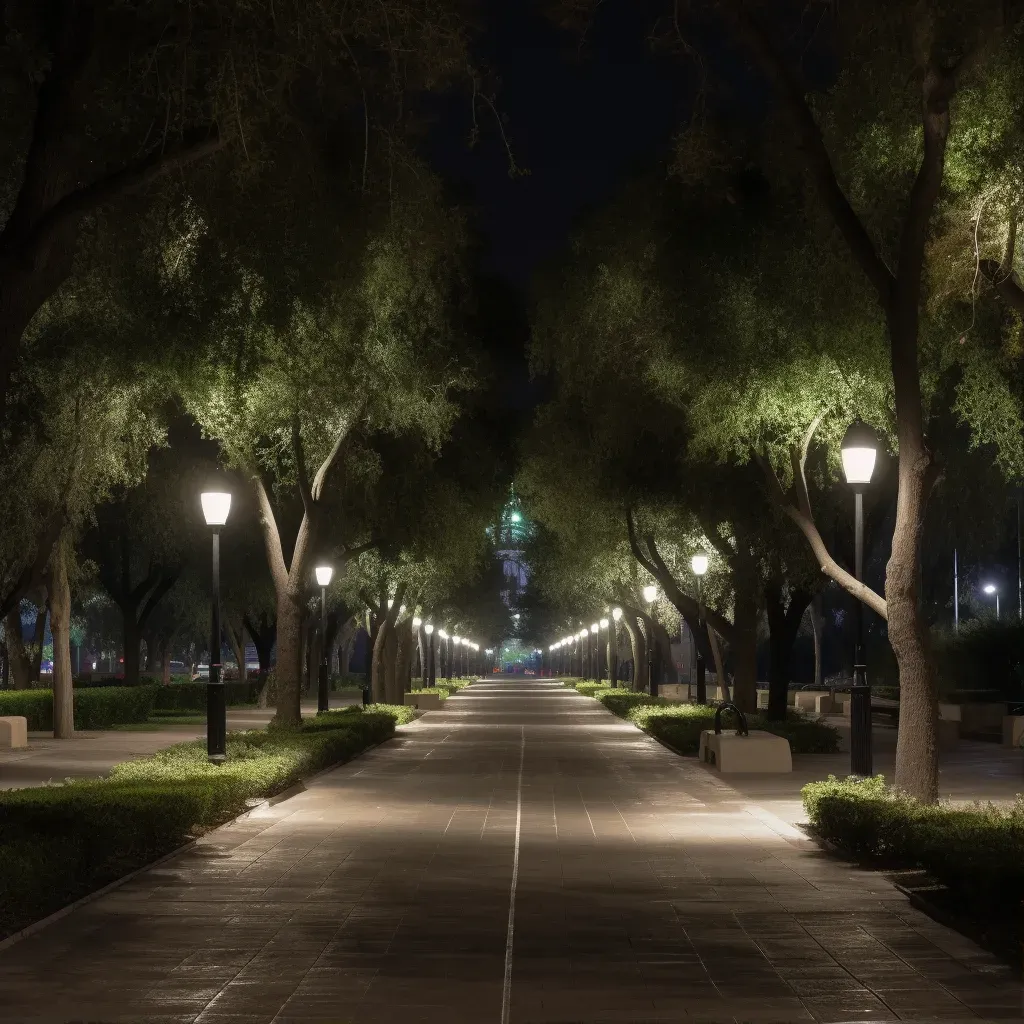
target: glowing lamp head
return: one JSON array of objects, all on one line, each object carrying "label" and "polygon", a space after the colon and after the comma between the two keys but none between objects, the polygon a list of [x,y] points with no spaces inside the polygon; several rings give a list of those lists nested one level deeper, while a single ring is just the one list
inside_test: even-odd
[{"label": "glowing lamp head", "polygon": [[853,485],[863,485],[870,482],[875,464],[877,452],[877,440],[873,430],[858,418],[848,428],[841,442],[841,455],[844,473],[847,483]]},{"label": "glowing lamp head", "polygon": [[609,618],[602,618],[599,623],[601,629],[607,629],[609,626]]},{"label": "glowing lamp head", "polygon": [[985,585],[983,589],[986,594],[993,594],[997,591],[997,587],[993,584],[990,583]]},{"label": "glowing lamp head", "polygon": [[590,632],[594,634],[598,633],[600,628],[598,623],[593,623],[590,628]]},{"label": "glowing lamp head", "polygon": [[461,639],[458,635],[454,635],[453,634],[452,639],[455,644],[459,644],[461,643]]},{"label": "glowing lamp head", "polygon": [[621,620],[623,613],[621,607],[616,607],[612,609],[612,618],[617,622]]},{"label": "glowing lamp head", "polygon": [[434,627],[432,623],[426,623],[424,626],[424,630],[429,637],[434,631]]},{"label": "glowing lamp head", "polygon": [[709,557],[705,552],[699,551],[692,556],[691,561],[691,567],[694,574],[698,576],[703,576],[707,571],[709,564]]},{"label": "glowing lamp head", "polygon": [[209,490],[201,493],[201,505],[205,521],[208,526],[222,526],[226,524],[231,506],[231,494],[225,491],[217,490]]},{"label": "glowing lamp head", "polygon": [[444,629],[438,629],[438,635],[442,640],[446,640],[450,637]]},{"label": "glowing lamp head", "polygon": [[315,569],[315,575],[317,583],[320,587],[325,587],[329,586],[333,576],[333,568],[330,566],[317,566]]},{"label": "glowing lamp head", "polygon": [[414,616],[412,622],[413,627],[418,629],[422,624],[422,619],[418,616]]},{"label": "glowing lamp head", "polygon": [[470,642],[467,638],[463,637],[461,642],[463,646],[468,647],[470,646]]},{"label": "glowing lamp head", "polygon": [[657,600],[659,592],[657,586],[653,584],[649,584],[643,588],[643,596],[645,601],[649,604]]},{"label": "glowing lamp head", "polygon": [[479,652],[480,649],[478,644],[474,643],[470,645],[472,646],[471,647],[474,652]]},{"label": "glowing lamp head", "polygon": [[510,521],[513,523],[519,523],[521,520],[521,515],[517,512],[513,512],[510,516]]}]

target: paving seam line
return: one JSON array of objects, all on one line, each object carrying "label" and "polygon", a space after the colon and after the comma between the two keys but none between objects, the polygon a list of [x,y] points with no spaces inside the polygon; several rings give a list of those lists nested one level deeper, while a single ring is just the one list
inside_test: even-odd
[{"label": "paving seam line", "polygon": [[525,748],[525,727],[521,725],[520,759],[517,786],[517,805],[513,868],[510,893],[502,1000],[501,1024],[508,1024],[510,1017],[510,1005],[514,936],[514,917],[520,853],[522,798],[522,782]]},{"label": "paving seam line", "polygon": [[236,824],[248,818],[256,811],[268,806],[273,806],[299,794],[321,777],[388,742],[384,741],[365,748],[354,757],[327,767],[300,781],[282,792],[263,799],[231,819],[215,827],[201,837],[191,841],[137,868],[31,924],[0,941],[0,952],[50,926],[79,908],[121,887],[139,875],[197,847],[202,838],[228,826]]}]

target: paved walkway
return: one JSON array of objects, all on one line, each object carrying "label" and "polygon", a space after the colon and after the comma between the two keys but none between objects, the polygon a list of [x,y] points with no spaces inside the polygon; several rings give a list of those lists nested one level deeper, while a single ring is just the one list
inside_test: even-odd
[{"label": "paved walkway", "polygon": [[[71,739],[54,739],[50,732],[29,732],[29,748],[0,750],[0,789],[26,788],[71,778],[90,778],[105,775],[113,765],[150,754],[177,743],[206,736],[206,724],[170,724],[159,729],[78,730]],[[264,728],[273,716],[273,709],[263,710],[254,707],[227,710],[228,730]],[[334,697],[330,706],[339,707],[358,702],[358,698]],[[314,701],[303,703],[303,715],[316,714]]]},{"label": "paved walkway", "polygon": [[920,915],[880,876],[851,868],[824,856],[798,832],[689,759],[679,759],[593,701],[549,683],[519,680],[479,683],[403,730],[401,737],[314,781],[305,792],[214,832],[189,851],[0,953],[0,1020],[244,1024],[386,1024],[466,1024],[615,1021],[740,1022],[1023,1020],[1020,986],[971,943]]}]

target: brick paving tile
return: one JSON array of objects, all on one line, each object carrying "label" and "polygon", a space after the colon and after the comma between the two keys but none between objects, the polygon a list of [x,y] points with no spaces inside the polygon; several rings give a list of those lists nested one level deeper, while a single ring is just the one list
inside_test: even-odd
[{"label": "brick paving tile", "polygon": [[[915,911],[883,876],[829,859],[789,823],[690,759],[680,759],[587,699],[549,682],[494,679],[475,685],[401,731],[395,740],[318,779],[300,794],[209,834],[195,847],[0,953],[0,1022],[140,1024],[502,1024],[506,995],[508,1024],[584,1024],[600,1021],[640,1024],[823,1024],[834,1021],[1024,1021],[1021,987],[1002,967],[967,940]],[[519,844],[514,923],[509,943],[509,909],[517,835]]]}]

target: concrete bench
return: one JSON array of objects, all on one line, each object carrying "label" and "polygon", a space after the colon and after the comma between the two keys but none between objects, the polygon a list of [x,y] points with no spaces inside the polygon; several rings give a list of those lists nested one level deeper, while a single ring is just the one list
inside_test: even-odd
[{"label": "concrete bench", "polygon": [[689,698],[689,693],[690,687],[686,684],[674,683],[676,684],[659,684],[658,691],[659,696],[670,700],[681,701],[687,701]]},{"label": "concrete bench", "polygon": [[27,719],[23,716],[6,716],[0,718],[0,749],[16,749],[28,747],[27,726]]},{"label": "concrete bench", "polygon": [[820,714],[837,713],[841,711],[837,697],[834,701],[830,693],[819,691],[796,691],[794,705],[796,709]]},{"label": "concrete bench", "polygon": [[716,733],[711,729],[702,731],[699,750],[700,760],[723,773],[787,773],[792,771],[792,757],[789,741],[782,737],[767,732],[755,730],[744,736],[732,730]]},{"label": "concrete bench", "polygon": [[439,693],[406,693],[404,699],[405,706],[413,706],[420,710],[435,710],[441,707],[441,698]]}]

